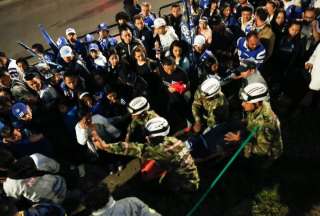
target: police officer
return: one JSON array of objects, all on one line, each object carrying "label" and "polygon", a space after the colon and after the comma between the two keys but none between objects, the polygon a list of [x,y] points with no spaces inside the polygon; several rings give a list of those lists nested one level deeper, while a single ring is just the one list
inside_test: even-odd
[{"label": "police officer", "polygon": [[198,189],[200,181],[198,171],[193,158],[184,143],[176,138],[167,136],[170,130],[170,127],[166,119],[159,116],[148,121],[145,126],[147,137],[147,144],[121,142],[109,144],[105,143],[99,136],[97,132],[93,132],[94,142],[97,148],[114,154],[134,156],[148,160],[152,159],[159,163],[160,167],[166,170],[167,174],[163,180],[168,182],[168,184],[172,186],[175,191],[181,190],[194,191]]},{"label": "police officer", "polygon": [[[253,158],[270,159],[265,161],[275,160],[280,157],[283,150],[283,145],[281,135],[280,123],[277,117],[272,110],[270,104],[266,101],[268,98],[268,89],[264,84],[260,83],[252,83],[245,87],[241,95],[243,101],[242,105],[243,109],[247,112],[247,129],[249,132],[258,126],[258,129],[250,143],[245,146],[244,152],[244,156],[248,158],[253,157]],[[243,132],[238,131],[237,133],[228,132],[225,136],[225,141],[232,142],[238,142],[241,140],[241,136]]]},{"label": "police officer", "polygon": [[210,127],[214,127],[218,123],[222,122],[227,119],[228,115],[229,105],[227,100],[221,90],[220,82],[214,78],[210,78],[205,80],[196,91],[194,96],[194,100],[192,106],[192,111],[195,122],[193,128],[196,133],[200,132],[203,126]]},{"label": "police officer", "polygon": [[128,106],[128,110],[131,114],[132,120],[127,129],[127,132],[125,140],[126,142],[133,141],[141,141],[141,142],[145,141],[144,136],[144,126],[146,122],[155,117],[158,117],[158,115],[155,111],[151,110],[150,111],[150,107],[149,103],[145,97],[140,96],[135,98],[131,100]]}]

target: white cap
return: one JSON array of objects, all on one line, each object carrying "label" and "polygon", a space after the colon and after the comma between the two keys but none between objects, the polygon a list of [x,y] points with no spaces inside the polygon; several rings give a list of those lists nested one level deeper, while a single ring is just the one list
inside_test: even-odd
[{"label": "white cap", "polygon": [[128,108],[129,112],[133,115],[138,115],[150,109],[150,106],[146,98],[142,96],[140,96],[131,100],[128,106]]},{"label": "white cap", "polygon": [[258,102],[267,100],[269,98],[268,93],[268,89],[264,84],[260,83],[251,83],[244,88],[240,95],[242,100],[249,103],[256,103]]},{"label": "white cap", "polygon": [[205,37],[202,35],[197,35],[194,39],[193,46],[197,45],[201,47],[204,45],[205,45],[206,41]]},{"label": "white cap", "polygon": [[66,35],[71,34],[71,33],[76,34],[76,32],[74,28],[67,28],[66,31]]},{"label": "white cap", "polygon": [[154,25],[153,26],[154,28],[158,28],[164,26],[166,26],[166,21],[162,18],[156,18],[154,21]]},{"label": "white cap", "polygon": [[219,81],[215,78],[208,78],[201,84],[200,88],[201,92],[205,98],[210,98],[216,95],[220,92],[221,86]]},{"label": "white cap", "polygon": [[69,57],[73,56],[73,52],[70,46],[62,46],[60,49],[60,55],[62,58]]},{"label": "white cap", "polygon": [[165,118],[161,117],[155,117],[150,120],[145,124],[145,128],[149,137],[167,136],[169,134],[170,130],[170,126],[168,122]]}]

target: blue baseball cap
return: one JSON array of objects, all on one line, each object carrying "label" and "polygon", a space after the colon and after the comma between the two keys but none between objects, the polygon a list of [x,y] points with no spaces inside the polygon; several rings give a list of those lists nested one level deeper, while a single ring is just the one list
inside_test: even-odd
[{"label": "blue baseball cap", "polygon": [[94,51],[99,51],[100,50],[97,44],[95,43],[91,43],[89,46],[89,51],[96,50]]},{"label": "blue baseball cap", "polygon": [[24,115],[28,113],[28,106],[26,104],[19,102],[17,103],[15,103],[12,107],[11,109],[12,113],[16,118],[21,119]]},{"label": "blue baseball cap", "polygon": [[101,23],[98,25],[98,29],[99,31],[104,30],[109,30],[108,25],[105,23]]}]

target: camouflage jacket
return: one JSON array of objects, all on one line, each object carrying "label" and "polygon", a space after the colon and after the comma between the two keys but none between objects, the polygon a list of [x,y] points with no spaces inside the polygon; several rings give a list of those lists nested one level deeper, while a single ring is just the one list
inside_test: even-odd
[{"label": "camouflage jacket", "polygon": [[194,100],[192,106],[192,110],[193,116],[196,122],[201,122],[202,118],[206,119],[207,123],[206,121],[208,127],[214,127],[217,121],[217,117],[223,121],[224,119],[225,121],[228,116],[228,111],[229,105],[227,100],[222,92],[220,92],[218,96],[212,99],[207,99],[201,96],[200,90],[199,89],[195,91]]},{"label": "camouflage jacket", "polygon": [[247,130],[252,131],[256,126],[260,126],[251,142],[245,147],[244,152],[245,156],[249,157],[252,155],[263,156],[267,156],[273,158],[271,159],[276,159],[280,156],[283,151],[283,146],[281,134],[280,123],[277,117],[272,110],[270,104],[264,101],[262,107],[254,111],[255,112],[248,113],[247,120]]},{"label": "camouflage jacket", "polygon": [[127,136],[130,141],[130,136],[134,133],[135,129],[141,127],[139,128],[144,128],[145,124],[151,119],[157,117],[158,117],[158,115],[155,111],[151,110],[148,110],[145,115],[141,118],[137,119],[133,119],[129,125],[127,129]]},{"label": "camouflage jacket", "polygon": [[149,145],[138,143],[116,142],[118,143],[109,144],[105,151],[115,154],[122,155],[126,155],[141,158],[148,160],[152,159],[158,162],[161,168],[167,170],[170,175],[175,177],[176,183],[183,186],[188,189],[193,190],[198,189],[200,181],[197,168],[193,159],[185,144],[181,141],[174,137],[165,137],[162,143],[155,145]]}]

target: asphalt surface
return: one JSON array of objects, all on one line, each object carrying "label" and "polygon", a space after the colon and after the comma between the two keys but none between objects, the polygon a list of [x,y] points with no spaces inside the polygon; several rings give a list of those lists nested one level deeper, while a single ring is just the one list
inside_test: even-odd
[{"label": "asphalt surface", "polygon": [[[78,34],[81,35],[94,30],[99,23],[104,22],[108,23],[110,25],[115,23],[115,14],[123,9],[122,0],[51,0],[0,0],[0,28],[1,35],[0,46],[0,50],[6,52],[9,57],[13,57],[15,58],[28,55],[25,51],[17,45],[16,41],[20,40],[31,46],[33,43],[38,42],[45,43],[40,34],[38,28],[38,24],[42,24],[46,27],[48,32],[52,35],[55,40],[60,36],[64,36],[66,28],[71,27],[75,28]],[[152,5],[152,10],[157,13],[160,6],[173,2],[173,0],[148,0]]]}]

